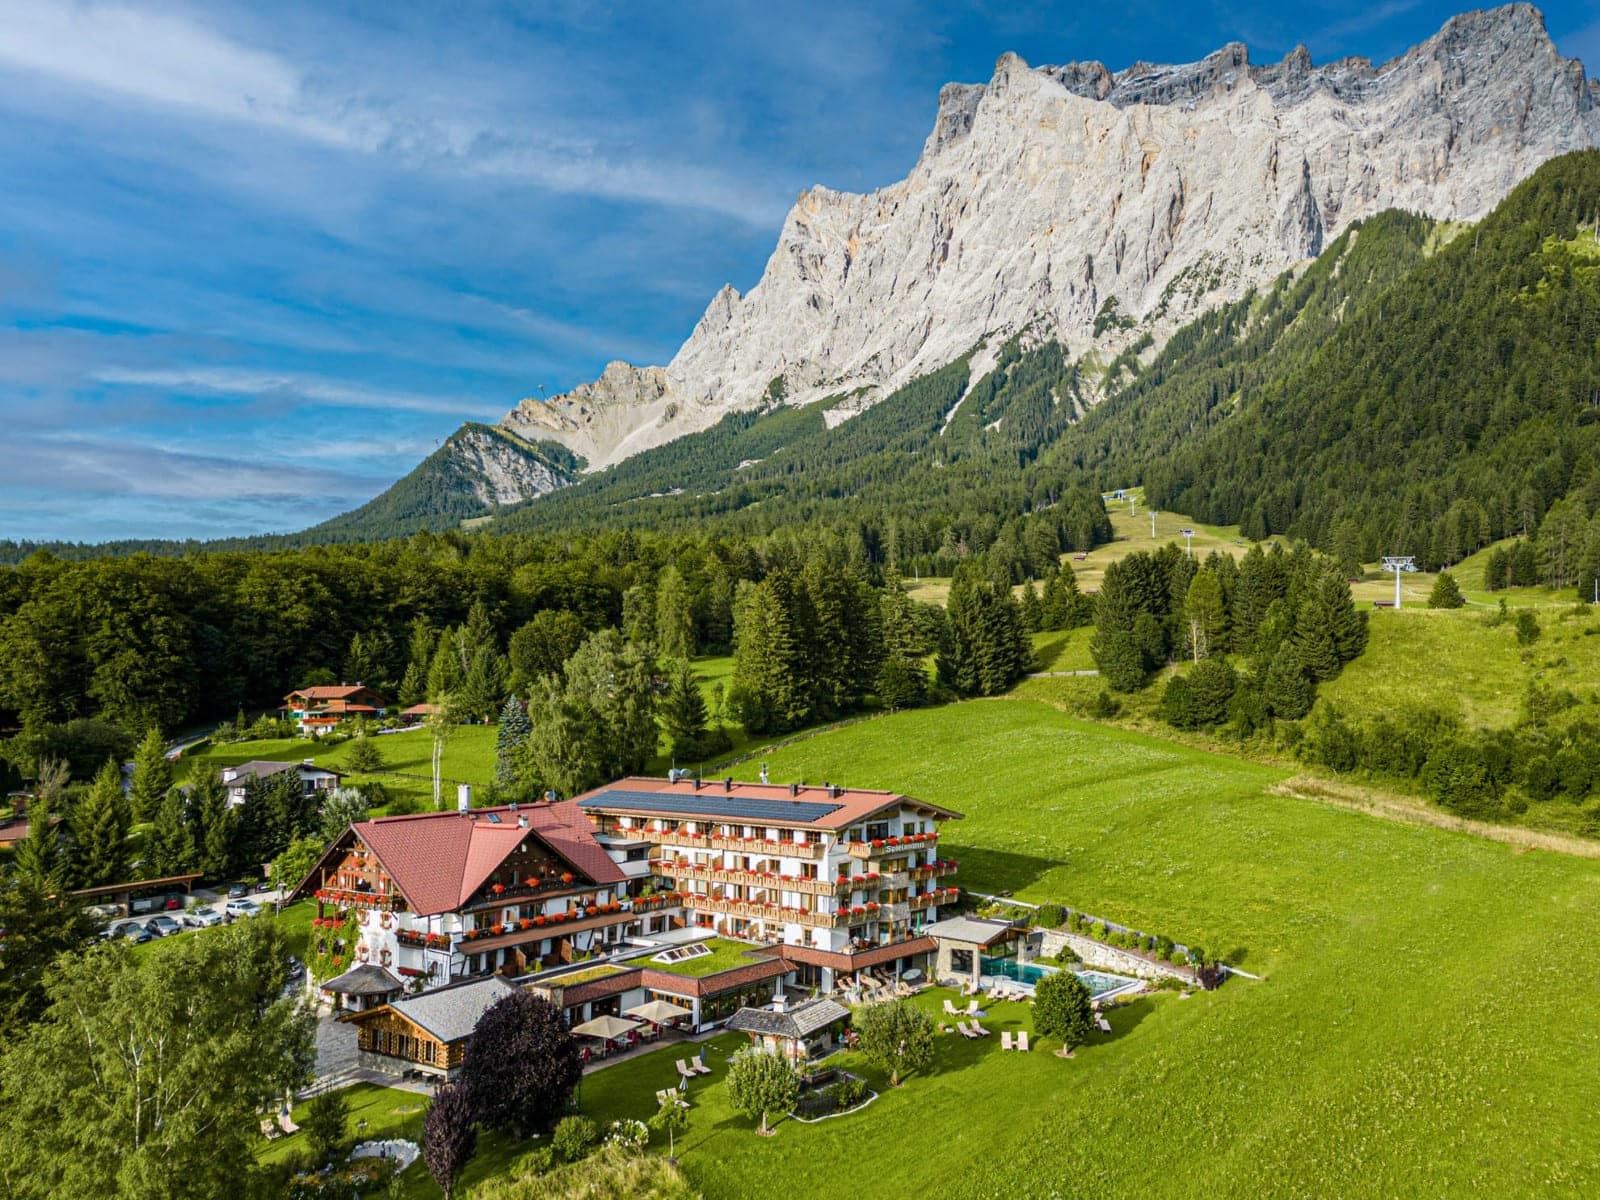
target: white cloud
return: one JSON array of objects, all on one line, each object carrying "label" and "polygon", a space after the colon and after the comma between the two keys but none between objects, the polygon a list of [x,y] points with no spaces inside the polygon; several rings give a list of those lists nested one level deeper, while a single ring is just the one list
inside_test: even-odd
[{"label": "white cloud", "polygon": [[348,132],[305,111],[299,74],[275,56],[245,47],[191,22],[163,13],[117,5],[33,0],[8,0],[0,5],[5,34],[0,37],[0,60],[13,66],[153,104],[188,109],[216,117],[271,125],[335,144],[348,141]]},{"label": "white cloud", "polygon": [[297,373],[278,373],[239,368],[208,367],[168,369],[128,369],[113,367],[94,372],[95,381],[115,386],[159,388],[179,393],[243,396],[340,407],[442,414],[479,419],[491,419],[504,408],[500,400],[485,401],[456,397],[438,396],[370,388]]},{"label": "white cloud", "polygon": [[0,445],[0,474],[8,487],[34,487],[59,490],[64,481],[71,481],[74,493],[200,500],[270,500],[314,494],[363,496],[373,482],[339,471],[194,453],[160,445],[81,436],[49,437],[6,438]]},{"label": "white cloud", "polygon": [[402,169],[505,179],[550,191],[711,211],[756,225],[776,224],[788,207],[773,191],[701,166],[604,151],[589,136],[567,136],[544,113],[508,130],[494,113],[408,111],[395,99],[379,102],[341,71],[324,70],[314,76],[278,56],[243,44],[181,17],[130,6],[44,0],[0,0],[0,66],[41,74],[67,85],[111,93],[145,104],[222,121],[253,124],[330,147],[376,157]]}]

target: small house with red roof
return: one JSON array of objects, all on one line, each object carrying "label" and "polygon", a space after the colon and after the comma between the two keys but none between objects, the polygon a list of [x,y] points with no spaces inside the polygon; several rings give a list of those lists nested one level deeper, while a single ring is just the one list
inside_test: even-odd
[{"label": "small house with red roof", "polygon": [[374,718],[383,716],[387,709],[387,699],[374,690],[359,683],[355,685],[316,685],[296,689],[285,697],[279,711],[295,722],[303,733],[320,734],[358,717]]}]

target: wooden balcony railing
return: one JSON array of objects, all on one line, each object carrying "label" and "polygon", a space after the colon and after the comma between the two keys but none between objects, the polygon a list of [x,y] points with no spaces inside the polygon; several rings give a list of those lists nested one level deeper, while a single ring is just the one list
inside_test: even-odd
[{"label": "wooden balcony railing", "polygon": [[672,859],[651,860],[651,869],[676,881],[698,880],[727,883],[814,895],[832,896],[839,887],[837,883],[818,879],[787,876],[778,873],[750,871],[738,869],[705,867]]},{"label": "wooden balcony railing", "polygon": [[816,928],[836,928],[848,923],[848,914],[819,912],[813,910],[789,908],[749,901],[691,894],[685,901],[685,907],[693,911],[739,916],[775,924],[793,923]]},{"label": "wooden balcony railing", "polygon": [[827,849],[822,843],[814,841],[798,843],[792,841],[757,838],[726,837],[721,835],[700,834],[645,829],[613,830],[620,835],[624,833],[665,846],[731,851],[750,854],[766,854],[770,856],[812,859],[824,857]]}]

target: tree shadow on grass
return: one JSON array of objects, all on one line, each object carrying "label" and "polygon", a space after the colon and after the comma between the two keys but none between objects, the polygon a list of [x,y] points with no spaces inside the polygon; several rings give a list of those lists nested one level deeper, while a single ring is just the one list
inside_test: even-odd
[{"label": "tree shadow on grass", "polygon": [[1112,1008],[1107,1014],[1107,1018],[1112,1026],[1112,1033],[1106,1034],[1097,1030],[1091,1037],[1088,1045],[1109,1044],[1131,1032],[1155,1011],[1155,1000],[1151,997],[1145,996],[1123,1005]]},{"label": "tree shadow on grass", "polygon": [[1061,865],[1058,861],[987,848],[962,845],[947,836],[942,846],[959,862],[956,882],[965,889],[1000,895],[1020,892],[1039,882],[1048,872]]}]

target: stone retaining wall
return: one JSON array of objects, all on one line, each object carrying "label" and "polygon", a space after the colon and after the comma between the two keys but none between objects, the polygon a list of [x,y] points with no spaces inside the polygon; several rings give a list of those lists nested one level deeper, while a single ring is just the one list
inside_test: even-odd
[{"label": "stone retaining wall", "polygon": [[1193,985],[1194,977],[1191,969],[1153,961],[1119,948],[1108,946],[1076,933],[1063,930],[1037,930],[1041,936],[1040,955],[1047,958],[1057,955],[1063,946],[1070,948],[1087,966],[1149,980],[1170,977]]}]

